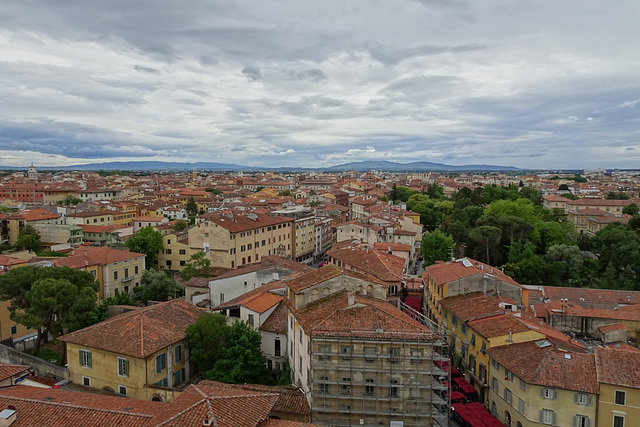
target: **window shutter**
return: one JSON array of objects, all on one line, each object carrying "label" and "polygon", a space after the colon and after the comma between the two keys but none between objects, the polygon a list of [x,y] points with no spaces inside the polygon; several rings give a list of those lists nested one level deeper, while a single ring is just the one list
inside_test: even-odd
[{"label": "window shutter", "polygon": [[592,397],[591,395],[587,395],[587,403],[590,407],[592,404]]},{"label": "window shutter", "polygon": [[541,394],[540,392],[542,398],[546,397],[545,396],[545,389],[543,386],[540,390]]},{"label": "window shutter", "polygon": [[125,359],[124,370],[125,368],[125,376],[127,376],[128,378],[129,370],[129,363],[128,359]]},{"label": "window shutter", "polygon": [[558,391],[554,389],[553,392],[553,398],[555,401],[558,397]]},{"label": "window shutter", "polygon": [[554,412],[552,412],[552,425],[556,426],[557,424],[556,425],[557,418],[557,414]]},{"label": "window shutter", "polygon": [[539,422],[542,423],[543,423],[544,419],[544,412],[545,411],[541,410],[539,412]]},{"label": "window shutter", "polygon": [[[575,393],[574,396],[574,403],[577,404],[579,403],[579,393]],[[574,424],[575,426],[575,421]]]},{"label": "window shutter", "polygon": [[585,423],[584,427],[590,427],[590,418],[585,418]]},{"label": "window shutter", "polygon": [[90,369],[92,366],[92,356],[91,352],[88,352],[88,365]]},{"label": "window shutter", "polygon": [[575,415],[573,417],[573,427],[579,427],[579,417]]}]

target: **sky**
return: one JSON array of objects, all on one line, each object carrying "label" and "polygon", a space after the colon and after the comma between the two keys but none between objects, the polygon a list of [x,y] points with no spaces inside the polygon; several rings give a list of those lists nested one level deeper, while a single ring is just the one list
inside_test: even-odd
[{"label": "sky", "polygon": [[112,161],[201,161],[272,167],[288,166],[321,167],[362,160],[429,161],[454,165],[487,164],[541,169],[570,168],[640,168],[640,1],[565,0],[290,0],[196,1],[120,0],[48,1],[22,0],[2,3],[0,19],[0,166],[60,166]]}]

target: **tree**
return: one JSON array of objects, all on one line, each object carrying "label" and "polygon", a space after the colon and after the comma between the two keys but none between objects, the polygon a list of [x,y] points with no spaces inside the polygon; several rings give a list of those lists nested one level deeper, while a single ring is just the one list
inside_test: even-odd
[{"label": "tree", "polygon": [[182,289],[178,287],[176,280],[162,271],[151,269],[144,272],[141,279],[140,286],[134,288],[134,292],[135,298],[146,304],[149,300],[158,301],[166,301],[170,298],[176,298],[182,295]]},{"label": "tree", "polygon": [[141,229],[127,240],[124,245],[132,251],[146,254],[146,268],[149,269],[154,265],[154,260],[156,259],[156,255],[163,247],[163,239],[162,234],[149,225]]},{"label": "tree", "polygon": [[285,196],[291,196],[292,194],[290,190],[285,189],[278,192],[278,196],[284,197]]},{"label": "tree", "polygon": [[82,202],[82,200],[78,198],[71,195],[67,195],[63,200],[57,202],[58,205],[67,206],[72,205],[76,205]]},{"label": "tree", "polygon": [[623,206],[622,212],[623,214],[627,214],[632,216],[636,216],[640,213],[640,209],[638,207],[636,203],[632,203],[628,205],[624,207]]},{"label": "tree", "polygon": [[222,191],[212,187],[210,188],[205,188],[205,191],[208,192],[213,193],[211,194],[217,195],[222,194]]},{"label": "tree", "polygon": [[390,193],[389,198],[395,202],[407,202],[411,195],[416,194],[417,192],[407,187],[403,186],[397,186],[394,184]]},{"label": "tree", "polygon": [[428,196],[432,199],[442,199],[445,197],[444,194],[444,189],[436,183],[431,183],[427,188],[426,192]]},{"label": "tree", "polygon": [[191,359],[198,365],[198,369],[202,372],[206,372],[213,368],[216,361],[222,357],[222,353],[228,337],[228,332],[227,319],[223,314],[217,313],[212,314],[205,314],[199,317],[197,321],[187,327],[186,332],[186,338],[189,343],[190,355]]},{"label": "tree", "polygon": [[10,300],[9,309],[11,319],[26,326],[36,329],[38,334],[35,345],[35,353],[39,352],[42,341],[50,333],[56,338],[66,330],[71,331],[85,327],[96,322],[95,308],[96,304],[96,294],[99,288],[99,284],[91,273],[66,267],[49,267],[27,266],[11,270],[0,276],[0,297],[3,301]]},{"label": "tree", "polygon": [[189,224],[187,221],[183,220],[177,220],[175,224],[174,229],[176,232],[181,231],[182,231],[188,228]]},{"label": "tree", "polygon": [[184,269],[180,273],[182,280],[186,281],[194,277],[208,277],[210,272],[211,262],[206,256],[205,252],[198,252],[191,255],[189,261],[186,262]]},{"label": "tree", "polygon": [[629,195],[623,192],[613,192],[613,191],[608,193],[605,197],[605,199],[614,200],[626,200],[631,199]]},{"label": "tree", "polygon": [[502,234],[502,230],[500,228],[493,226],[486,225],[477,227],[471,230],[469,237],[474,241],[482,245],[485,249],[485,262],[490,265],[490,249],[495,247],[499,241]]},{"label": "tree", "polygon": [[543,202],[542,195],[539,191],[534,188],[530,187],[525,187],[521,188],[518,197],[529,199],[534,205],[538,206],[542,206]]},{"label": "tree", "polygon": [[422,239],[421,247],[424,260],[424,266],[428,266],[434,264],[438,260],[447,260],[451,258],[455,243],[453,237],[450,235],[445,233],[438,229],[437,229],[432,232],[425,233]]},{"label": "tree", "polygon": [[563,191],[569,191],[569,188],[567,184],[561,184],[558,188],[558,190]]},{"label": "tree", "polygon": [[577,200],[579,199],[578,196],[575,195],[571,193],[565,193],[561,195],[563,197],[570,200]]},{"label": "tree", "polygon": [[266,360],[260,348],[261,342],[260,332],[243,321],[238,321],[229,327],[226,344],[221,358],[215,362],[213,368],[204,374],[206,379],[235,384],[255,383],[259,384],[270,385],[274,383],[273,377],[266,367]]},{"label": "tree", "polygon": [[26,225],[19,233],[16,243],[16,250],[25,250],[36,252],[40,251],[42,248],[39,232],[31,225]]},{"label": "tree", "polygon": [[188,200],[186,206],[186,211],[189,216],[193,216],[197,215],[198,211],[198,207],[196,202],[193,196],[190,196]]},{"label": "tree", "polygon": [[584,261],[584,257],[577,245],[571,245],[561,244],[551,246],[547,252],[545,257],[549,265],[550,284],[555,285],[569,285],[578,278],[580,272]]},{"label": "tree", "polygon": [[624,224],[618,223],[614,223],[599,231],[591,240],[592,251],[597,255],[600,266],[600,272],[605,274],[605,280],[609,279],[610,285],[623,289],[640,290],[640,283],[637,276],[640,275],[640,235]]}]

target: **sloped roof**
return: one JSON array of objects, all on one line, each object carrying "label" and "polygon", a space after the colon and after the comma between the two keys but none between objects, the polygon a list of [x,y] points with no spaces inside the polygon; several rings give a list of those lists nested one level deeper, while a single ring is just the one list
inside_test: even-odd
[{"label": "sloped roof", "polygon": [[464,322],[471,320],[507,312],[507,310],[499,306],[500,303],[515,304],[513,300],[507,297],[490,296],[480,292],[463,294],[445,298],[440,302],[442,306]]},{"label": "sloped roof", "polygon": [[298,274],[284,282],[289,289],[296,293],[308,288],[335,278],[344,275],[363,280],[384,285],[385,283],[379,279],[371,275],[359,273],[354,271],[345,270],[334,265],[328,264],[316,270],[312,270],[308,272]]},{"label": "sloped roof", "polygon": [[23,365],[19,365],[3,363],[0,363],[0,381],[4,380],[22,373],[29,370],[31,366]]},{"label": "sloped roof", "polygon": [[505,336],[509,334],[509,332],[514,333],[526,332],[531,330],[518,319],[512,315],[507,313],[475,320],[469,321],[469,326],[478,332],[479,334],[488,339],[501,336]]},{"label": "sloped roof", "polygon": [[624,349],[608,348],[596,347],[595,352],[597,375],[599,382],[615,385],[618,385],[640,389],[640,375],[637,374],[640,372],[640,356],[637,351],[631,351]]},{"label": "sloped roof", "polygon": [[598,393],[598,382],[596,376],[596,368],[594,355],[585,353],[570,353],[560,350],[553,344],[541,347],[536,342],[532,341],[490,348],[486,352],[499,363],[529,384],[544,386],[587,393]]},{"label": "sloped roof", "polygon": [[287,319],[288,321],[288,310],[285,304],[282,302],[260,326],[259,329],[262,331],[271,332],[281,334],[286,334],[288,330]]},{"label": "sloped roof", "polygon": [[472,259],[469,257],[447,262],[440,262],[427,267],[422,276],[427,280],[429,276],[438,284],[442,284],[469,276],[478,274],[483,275],[488,273],[494,276],[497,280],[515,285],[520,286],[515,280],[505,274],[499,269]]},{"label": "sloped roof", "polygon": [[147,256],[145,254],[113,249],[105,246],[101,247],[83,246],[72,252],[70,256],[66,258],[61,258],[55,261],[56,266],[65,266],[73,268],[81,268],[90,265],[105,265],[113,263]]},{"label": "sloped roof", "polygon": [[[213,308],[217,310],[240,305],[244,305],[247,303],[264,294],[267,294],[271,291],[278,289],[282,289],[286,287],[284,283],[280,281],[273,281],[257,287],[239,296],[221,304]],[[279,298],[278,301],[283,297],[279,295],[274,295]],[[273,305],[278,302],[276,301],[272,306]]]},{"label": "sloped roof", "polygon": [[59,340],[83,346],[90,347],[139,358],[145,358],[167,346],[184,339],[186,329],[190,324],[194,323],[204,311],[180,299],[166,302],[145,307],[119,315],[83,329],[61,336]]}]

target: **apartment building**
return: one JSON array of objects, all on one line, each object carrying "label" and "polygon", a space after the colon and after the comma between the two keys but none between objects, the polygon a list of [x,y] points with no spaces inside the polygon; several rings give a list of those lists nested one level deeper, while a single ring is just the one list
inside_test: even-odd
[{"label": "apartment building", "polygon": [[87,211],[85,212],[77,212],[73,214],[67,215],[66,219],[66,223],[72,225],[99,225],[108,226],[113,225],[113,214],[109,212],[99,211]]},{"label": "apartment building", "polygon": [[53,262],[58,266],[64,266],[89,272],[93,274],[100,283],[100,287],[98,295],[98,302],[105,298],[123,293],[131,293],[134,287],[139,286],[142,275],[145,269],[145,254],[113,249],[106,247],[81,246],[70,253],[69,257],[57,259]]},{"label": "apartment building", "polygon": [[637,424],[640,419],[640,378],[637,373],[640,372],[640,353],[633,347],[620,348],[612,347],[600,347],[595,349],[596,366],[599,385],[599,393],[597,427],[631,427]]},{"label": "apartment building", "polygon": [[587,427],[596,425],[599,387],[596,375],[595,358],[593,354],[562,351],[550,339],[504,345],[486,350],[491,359],[492,369],[488,399],[491,413],[506,425],[513,425],[518,427],[541,426],[545,425]]},{"label": "apartment building", "polygon": [[143,400],[165,401],[173,399],[172,389],[192,378],[194,372],[190,362],[188,345],[185,336],[186,328],[197,320],[203,311],[182,300],[177,299],[166,302],[132,310],[102,322],[62,336],[58,338],[66,344],[66,358],[69,364],[70,378],[75,383]]},{"label": "apartment building", "polygon": [[316,241],[316,231],[315,226],[317,219],[314,211],[303,207],[294,207],[273,211],[271,215],[293,219],[292,246],[293,249],[292,258],[297,262],[308,264],[312,263],[315,259]]},{"label": "apartment building", "polygon": [[189,247],[192,252],[204,251],[211,261],[211,265],[217,267],[234,268],[259,261],[265,256],[275,255],[290,258],[293,252],[292,245],[293,219],[285,217],[273,217],[268,215],[252,213],[238,213],[226,212],[206,214],[199,218],[197,225],[189,229]]},{"label": "apartment building", "polygon": [[189,236],[188,231],[184,231],[176,232],[163,235],[163,249],[159,250],[154,261],[154,265],[161,270],[181,271],[189,260],[190,259],[189,244]]}]

